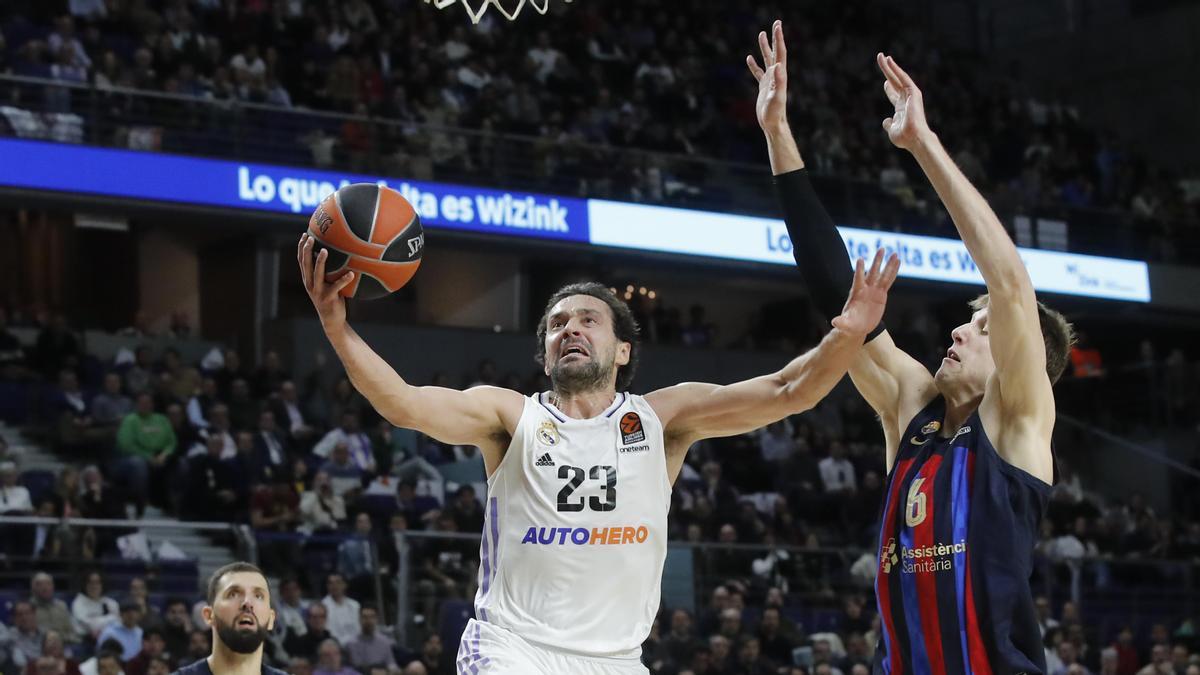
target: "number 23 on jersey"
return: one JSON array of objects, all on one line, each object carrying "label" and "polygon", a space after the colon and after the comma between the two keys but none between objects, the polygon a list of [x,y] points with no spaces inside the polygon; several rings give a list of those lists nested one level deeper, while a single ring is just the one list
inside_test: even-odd
[{"label": "number 23 on jersey", "polygon": [[[567,481],[557,495],[557,512],[581,512],[587,507],[594,511],[602,512],[613,511],[616,507],[617,489],[616,491],[617,477],[615,467],[606,465],[596,465],[585,471],[582,467],[563,465],[558,468],[558,477]],[[585,477],[591,481],[602,482],[600,489],[603,494],[603,499],[599,494],[586,497],[580,495],[576,500],[572,497],[585,481]]]}]

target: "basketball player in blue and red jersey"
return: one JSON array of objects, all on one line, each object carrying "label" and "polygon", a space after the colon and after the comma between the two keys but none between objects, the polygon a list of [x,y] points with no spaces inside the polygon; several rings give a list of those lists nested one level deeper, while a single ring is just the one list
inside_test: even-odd
[{"label": "basketball player in blue and red jersey", "polygon": [[[891,143],[912,153],[946,207],[987,286],[987,294],[973,301],[971,319],[951,332],[951,344],[935,375],[895,345],[882,323],[873,330],[850,370],[852,381],[880,418],[886,440],[887,490],[882,512],[876,592],[882,627],[874,672],[900,675],[1046,673],[1045,659],[1029,584],[1032,552],[1055,472],[1050,440],[1056,413],[1052,386],[1065,368],[1072,339],[1072,329],[1062,316],[1039,303],[1018,252],[985,200],[958,169],[926,122],[921,91],[891,57],[876,57],[894,113],[882,123]],[[764,64],[749,56],[746,63],[759,82],[758,117],[767,139],[770,159],[797,261],[818,307],[828,307],[850,282],[845,244],[813,191],[786,120],[786,50],[781,23],[775,22],[770,40],[765,32],[758,36]]]},{"label": "basketball player in blue and red jersey", "polygon": [[900,260],[877,253],[869,271],[861,259],[828,333],[820,344],[773,373],[730,385],[683,383],[640,396],[626,393],[638,359],[638,330],[630,308],[601,283],[571,284],[552,295],[537,329],[537,355],[553,389],[528,396],[507,389],[483,386],[464,391],[408,384],[347,324],[344,300],[337,293],[355,272],[347,270],[325,279],[326,249],[313,258],[313,239],[306,235],[298,244],[298,260],[304,281],[328,337],[356,387],[391,424],[420,431],[447,444],[477,445],[483,453],[488,485],[475,616],[463,632],[457,659],[458,673],[518,675],[647,674],[640,660],[641,645],[648,636],[658,609],[665,556],[670,492],[690,446],[700,439],[744,433],[812,407],[843,378],[869,331],[881,320],[887,293],[896,276]]}]

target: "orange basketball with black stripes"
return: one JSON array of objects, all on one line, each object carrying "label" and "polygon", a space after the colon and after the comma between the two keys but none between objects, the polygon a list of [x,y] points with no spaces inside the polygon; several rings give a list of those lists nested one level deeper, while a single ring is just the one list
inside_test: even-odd
[{"label": "orange basketball with black stripes", "polygon": [[412,205],[397,190],[369,183],[361,183],[344,186],[321,202],[310,218],[308,233],[318,241],[314,254],[322,248],[328,249],[326,276],[348,269],[355,271],[355,277],[341,292],[342,296],[363,299],[376,299],[397,291],[413,277],[421,262],[424,246],[423,229],[418,215]]}]

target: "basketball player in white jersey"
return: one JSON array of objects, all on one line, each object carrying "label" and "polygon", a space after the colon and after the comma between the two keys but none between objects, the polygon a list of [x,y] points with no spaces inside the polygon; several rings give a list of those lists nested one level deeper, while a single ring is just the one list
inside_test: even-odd
[{"label": "basketball player in white jersey", "polygon": [[638,328],[627,305],[598,283],[568,285],[553,295],[538,326],[538,358],[554,389],[528,397],[507,389],[480,385],[465,391],[409,385],[349,327],[339,290],[350,283],[350,271],[325,278],[326,252],[312,255],[314,240],[304,235],[298,245],[298,260],[306,287],[328,337],[356,388],[395,426],[414,429],[448,444],[477,445],[482,451],[489,483],[475,614],[463,634],[457,660],[458,673],[511,675],[614,673],[647,673],[639,655],[659,605],[671,488],[690,446],[701,439],[741,434],[813,407],[844,376],[871,330],[878,325],[900,261],[877,254],[869,271],[859,259],[848,300],[819,345],[774,373],[730,385],[684,383],[641,396],[625,393],[638,359]]}]

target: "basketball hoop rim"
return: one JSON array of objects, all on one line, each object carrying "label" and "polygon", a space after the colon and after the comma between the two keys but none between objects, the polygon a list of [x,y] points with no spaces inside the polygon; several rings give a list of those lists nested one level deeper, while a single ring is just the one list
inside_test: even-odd
[{"label": "basketball hoop rim", "polygon": [[[515,21],[525,6],[529,5],[538,13],[544,15],[548,12],[552,0],[516,0],[516,4],[511,11],[504,6],[500,0],[483,0],[477,7],[473,8],[468,0],[424,0],[427,4],[431,4],[435,9],[443,10],[457,3],[463,6],[471,20],[472,24],[479,24],[490,5],[494,6],[499,13],[510,21]],[[574,0],[562,0],[562,2],[570,3]]]}]

